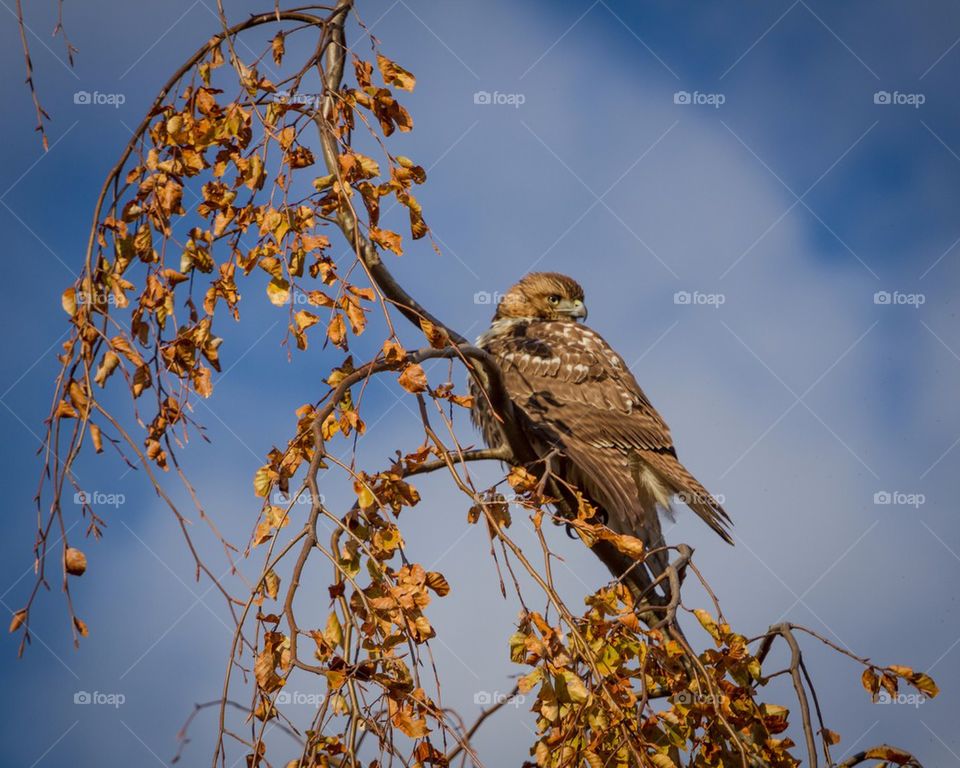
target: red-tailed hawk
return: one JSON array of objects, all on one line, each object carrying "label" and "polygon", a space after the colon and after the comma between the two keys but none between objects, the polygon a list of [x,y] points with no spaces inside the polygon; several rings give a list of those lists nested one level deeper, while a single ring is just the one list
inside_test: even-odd
[{"label": "red-tailed hawk", "polygon": [[[671,499],[678,496],[726,541],[733,543],[726,529],[731,521],[721,506],[678,460],[668,426],[650,403],[622,358],[595,332],[577,321],[587,318],[582,287],[571,278],[556,273],[530,273],[508,291],[498,306],[491,327],[476,342],[500,364],[509,396],[517,408],[528,440],[542,458],[555,451],[552,472],[581,491],[613,531],[639,537],[649,550],[664,546],[658,512],[670,513]],[[502,437],[485,396],[475,391],[473,417],[489,446],[498,448]],[[594,548],[617,578],[634,564],[601,541]],[[645,564],[656,577],[669,562],[665,551],[649,555]],[[638,574],[641,588],[649,583],[647,574]]]}]

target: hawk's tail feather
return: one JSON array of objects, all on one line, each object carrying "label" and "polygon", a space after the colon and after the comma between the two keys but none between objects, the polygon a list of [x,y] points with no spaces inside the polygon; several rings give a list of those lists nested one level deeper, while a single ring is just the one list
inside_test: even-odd
[{"label": "hawk's tail feather", "polygon": [[674,494],[691,509],[713,530],[730,545],[734,543],[729,531],[732,521],[720,503],[679,461],[674,455],[667,453],[644,452],[643,459],[656,472],[669,488],[670,492]]}]

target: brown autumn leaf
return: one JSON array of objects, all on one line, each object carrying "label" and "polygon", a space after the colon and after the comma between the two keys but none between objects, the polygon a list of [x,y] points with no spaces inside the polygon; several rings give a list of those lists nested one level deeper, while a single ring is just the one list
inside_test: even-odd
[{"label": "brown autumn leaf", "polygon": [[912,763],[913,759],[910,754],[896,748],[886,745],[882,745],[877,747],[867,750],[864,756],[868,759],[883,760],[892,762],[898,765],[906,765]]},{"label": "brown autumn leaf", "polygon": [[272,53],[275,64],[280,65],[285,51],[285,37],[282,31],[275,35],[271,42]]},{"label": "brown autumn leaf", "polygon": [[604,530],[598,534],[601,539],[610,541],[618,551],[630,557],[640,560],[644,557],[645,548],[642,541],[635,537],[625,534],[618,534]]},{"label": "brown autumn leaf", "polygon": [[378,54],[377,59],[378,67],[385,82],[389,85],[393,85],[403,90],[413,91],[416,83],[416,79],[414,75],[386,57]]},{"label": "brown autumn leaf", "polygon": [[95,374],[94,380],[100,387],[104,386],[106,381],[118,366],[120,361],[119,357],[111,350],[107,350]]},{"label": "brown autumn leaf", "polygon": [[86,623],[78,617],[74,617],[73,622],[76,629],[79,634],[83,637],[87,637],[89,633]]},{"label": "brown autumn leaf", "polygon": [[275,277],[269,283],[266,290],[268,298],[274,306],[282,306],[288,303],[290,296],[290,285],[288,281],[281,277],[279,278]]},{"label": "brown autumn leaf", "polygon": [[406,351],[400,343],[396,341],[388,339],[383,343],[383,353],[386,362],[390,364],[397,364],[403,361],[406,357]]},{"label": "brown autumn leaf", "polygon": [[332,317],[327,329],[327,335],[331,342],[342,349],[346,349],[346,329],[342,314],[336,312]]},{"label": "brown autumn leaf", "polygon": [[82,551],[72,547],[68,547],[65,552],[64,560],[66,572],[74,576],[81,576],[86,571],[87,565],[87,559]]},{"label": "brown autumn leaf", "polygon": [[699,622],[715,641],[720,641],[720,634],[718,625],[709,612],[703,609],[695,609],[694,613]]},{"label": "brown autumn leaf", "polygon": [[425,318],[420,318],[419,322],[422,330],[432,348],[439,349],[443,349],[449,345],[449,336],[445,329],[439,327]]},{"label": "brown autumn leaf", "polygon": [[281,579],[272,568],[264,577],[264,592],[272,599],[276,599],[279,592]]},{"label": "brown autumn leaf", "polygon": [[352,332],[356,335],[362,334],[366,325],[366,317],[363,308],[357,300],[350,297],[345,297],[346,311]]},{"label": "brown autumn leaf", "polygon": [[61,299],[62,306],[65,312],[72,317],[77,314],[77,306],[76,291],[74,287],[71,287],[63,292]]},{"label": "brown autumn leaf", "polygon": [[255,474],[253,483],[256,495],[265,499],[268,495],[273,482],[276,478],[276,473],[269,464],[259,468]]},{"label": "brown autumn leaf", "polygon": [[369,230],[371,240],[375,243],[383,248],[390,250],[399,256],[403,254],[402,243],[402,238],[398,233],[388,230],[381,229],[377,227],[371,226]]},{"label": "brown autumn leaf", "polygon": [[428,381],[421,365],[415,363],[407,366],[398,378],[399,383],[403,388],[412,393],[418,393],[426,391],[428,387]]},{"label": "brown autumn leaf", "polygon": [[923,673],[915,672],[912,668],[900,665],[890,665],[887,669],[906,680],[909,684],[933,698],[939,693],[938,687],[931,677]]},{"label": "brown autumn leaf", "polygon": [[102,437],[102,433],[100,428],[97,424],[90,422],[89,427],[92,442],[96,453],[103,453]]},{"label": "brown autumn leaf", "polygon": [[426,573],[426,585],[434,591],[438,596],[443,597],[450,593],[450,588],[449,584],[443,574],[435,571],[430,571]]}]

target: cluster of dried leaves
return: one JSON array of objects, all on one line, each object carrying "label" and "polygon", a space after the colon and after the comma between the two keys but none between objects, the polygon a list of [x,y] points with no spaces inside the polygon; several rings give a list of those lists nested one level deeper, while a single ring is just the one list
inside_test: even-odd
[{"label": "cluster of dried leaves", "polygon": [[[486,521],[493,556],[537,584],[547,609],[537,613],[512,578],[524,610],[505,650],[519,667],[519,691],[531,695],[538,733],[527,764],[541,766],[796,766],[786,707],[761,702],[758,691],[781,673],[793,677],[811,766],[840,738],[825,725],[794,634],[804,629],[784,624],[753,640],[733,632],[719,609],[693,611],[713,647],[697,654],[676,624],[680,593],[660,622],[644,624],[637,596],[618,581],[586,596],[584,613],[571,610],[554,588],[543,521],[552,519],[541,463],[504,451],[465,450],[454,437],[452,409],[472,404],[451,382],[429,383],[421,363],[445,357],[478,378],[511,432],[510,414],[488,360],[406,294],[379,259],[381,250],[402,254],[404,234],[382,226],[387,205],[405,209],[414,241],[430,233],[413,190],[427,179],[422,166],[390,152],[385,141],[394,131],[411,131],[414,122],[395,94],[415,88],[415,76],[380,53],[372,35],[373,62],[347,52],[344,33],[351,1],[336,5],[271,11],[223,29],[171,76],[108,178],[99,198],[82,278],[62,295],[71,326],[47,426],[45,465],[38,496],[37,578],[33,591],[11,626],[28,643],[30,614],[56,541],[62,546],[63,583],[76,640],[89,632],[70,601],[70,581],[86,571],[85,554],[68,543],[65,498],[79,487],[73,469],[82,449],[113,450],[129,465],[143,469],[180,524],[196,565],[222,592],[236,625],[222,693],[214,764],[226,765],[229,744],[240,744],[249,765],[346,766],[482,764],[469,740],[491,709],[471,728],[438,701],[441,681],[431,674],[429,604],[451,592],[445,577],[406,558],[400,518],[421,500],[411,477],[444,470],[471,501],[469,521]],[[215,328],[240,319],[241,285],[264,284],[268,301],[288,316],[287,348],[305,350],[312,337],[334,354],[367,330],[370,312],[379,311],[388,330],[374,357],[359,365],[350,356],[331,363],[326,395],[296,410],[296,429],[285,447],[270,449],[252,484],[263,505],[245,551],[221,538],[176,458],[191,434],[203,434],[192,413],[196,399],[211,397],[224,348]],[[336,458],[329,445],[361,439],[366,430],[359,395],[372,376],[393,375],[416,402],[423,421],[423,442],[384,469],[363,471]],[[199,556],[182,513],[166,493],[163,472],[176,472],[229,558],[262,556],[260,576],[244,596],[232,594]],[[496,488],[477,489],[468,472],[469,461],[494,458],[514,464],[506,478],[540,538],[543,563],[537,566],[510,536],[510,508]],[[320,705],[309,724],[289,721],[277,698],[298,674],[320,693]],[[934,681],[905,667],[879,667],[851,656],[864,667],[863,684],[872,695],[903,680],[932,697]],[[576,520],[563,520],[588,544],[603,538],[637,561],[646,555],[637,538],[613,534],[583,509]],[[296,594],[307,579],[328,586],[326,621],[300,627]],[[320,469],[352,485],[357,501],[343,513],[329,511],[317,486]],[[277,30],[263,54],[245,63],[236,51],[243,34],[262,25]],[[270,81],[263,71],[283,70],[289,39],[312,36],[311,53],[287,75]],[[422,349],[406,351],[391,324],[397,312],[417,325],[426,341]],[[241,729],[226,718],[232,689],[253,674]],[[762,667],[771,644],[780,637],[795,651],[789,668],[772,672]],[[912,764],[909,754],[882,745],[859,759]],[[275,724],[299,740],[296,754],[265,737]],[[134,418],[106,406],[110,389],[128,393]],[[297,94],[310,76],[320,85],[317,100],[279,99],[277,93]],[[351,249],[348,259],[333,257],[329,226],[340,231]],[[359,129],[382,154],[379,160],[355,150],[353,133]],[[87,535],[101,536],[105,522],[84,502]],[[713,596],[681,547],[674,576],[690,569]],[[318,537],[320,520],[333,526],[329,542]],[[274,503],[278,489],[291,500],[282,507]],[[350,61],[353,85],[340,82]],[[447,444],[431,425],[442,421]],[[327,569],[304,570],[318,558]]]}]

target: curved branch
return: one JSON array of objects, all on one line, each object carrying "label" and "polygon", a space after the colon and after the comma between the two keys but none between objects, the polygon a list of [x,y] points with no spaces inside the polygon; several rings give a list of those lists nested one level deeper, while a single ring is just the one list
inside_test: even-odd
[{"label": "curved branch", "polygon": [[851,768],[869,760],[885,760],[880,755],[884,752],[892,754],[897,754],[900,760],[907,759],[909,762],[897,763],[908,768],[922,768],[922,765],[916,757],[902,749],[893,747],[886,744],[881,744],[866,750],[864,750],[855,754],[841,763],[837,764],[837,768]]},{"label": "curved branch", "polygon": [[[446,334],[455,348],[464,350],[469,344],[466,338],[438,319],[403,288],[384,264],[376,248],[370,240],[362,234],[357,216],[350,205],[341,205],[337,212],[337,223],[347,241],[351,244],[370,277],[384,297],[392,304],[417,328],[422,329],[422,321],[426,321]],[[353,0],[339,0],[336,11],[328,19],[329,36],[323,53],[324,64],[318,63],[319,72],[324,84],[324,95],[321,108],[314,117],[318,129],[322,152],[328,172],[341,180],[337,139],[333,130],[336,113],[336,101],[343,75],[346,50],[344,27],[348,11],[353,7]],[[510,448],[514,463],[526,464],[537,459],[537,455],[519,427],[514,407],[507,393],[498,367],[489,355],[473,357],[479,364],[472,374],[489,400],[493,411],[498,417],[505,442]]]}]

